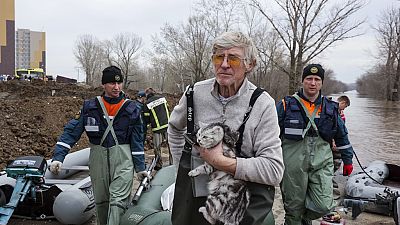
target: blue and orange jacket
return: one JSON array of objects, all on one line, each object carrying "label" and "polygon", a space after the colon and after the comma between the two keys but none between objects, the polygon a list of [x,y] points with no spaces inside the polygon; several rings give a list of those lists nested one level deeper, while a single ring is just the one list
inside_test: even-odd
[{"label": "blue and orange jacket", "polygon": [[[111,100],[119,100],[115,102],[109,103],[102,98],[110,117],[113,118],[113,127],[119,144],[130,144],[134,166],[136,171],[137,172],[145,170],[143,139],[143,127],[139,109],[134,101],[128,100],[123,106],[122,104],[126,96],[122,96],[122,98]],[[86,131],[90,143],[94,145],[100,145],[102,137],[108,125],[100,105],[97,99],[85,100],[79,116],[78,114],[74,119],[70,120],[64,128],[64,132],[60,137],[55,148],[53,159],[62,162],[69,151],[79,140],[83,132]],[[108,148],[113,146],[116,144],[112,136],[111,132],[109,132],[102,144],[103,147]],[[114,114],[118,111],[117,115]]]},{"label": "blue and orange jacket", "polygon": [[[302,89],[297,93],[301,100],[311,115],[315,108],[315,107],[319,106],[316,117],[313,119],[318,129],[318,133],[311,127],[307,133],[307,135],[318,135],[330,144],[334,138],[338,150],[340,150],[344,164],[352,164],[353,150],[348,138],[348,132],[346,127],[338,112],[338,105],[336,102],[332,101],[325,97],[319,96],[318,97],[315,102],[310,102],[302,93]],[[277,108],[280,130],[281,128],[281,138],[299,141],[303,139],[301,131],[306,128],[309,120],[303,108],[297,100],[292,96],[286,96],[282,101],[278,103]],[[292,131],[300,131],[298,132],[284,132],[289,130]]]}]

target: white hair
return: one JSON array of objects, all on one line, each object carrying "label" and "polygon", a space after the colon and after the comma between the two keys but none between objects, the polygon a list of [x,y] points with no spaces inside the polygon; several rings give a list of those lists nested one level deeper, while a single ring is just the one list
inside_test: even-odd
[{"label": "white hair", "polygon": [[257,50],[254,45],[251,39],[243,33],[239,32],[227,31],[229,32],[225,32],[218,36],[214,39],[213,47],[212,52],[213,50],[213,54],[218,50],[222,49],[226,49],[234,47],[241,47],[244,49],[245,59],[246,57],[245,62],[248,63],[253,63],[253,66],[255,66],[257,61]]}]

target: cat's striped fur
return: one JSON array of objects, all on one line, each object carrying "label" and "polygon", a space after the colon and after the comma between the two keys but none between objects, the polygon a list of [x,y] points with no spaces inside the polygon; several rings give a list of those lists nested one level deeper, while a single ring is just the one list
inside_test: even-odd
[{"label": "cat's striped fur", "polygon": [[[188,176],[196,176],[202,174],[208,174],[210,178],[208,185],[209,194],[207,198],[205,207],[200,207],[199,210],[210,224],[214,224],[219,221],[226,225],[238,225],[243,218],[246,210],[249,204],[250,195],[245,181],[236,179],[231,175],[225,172],[217,170],[207,163],[204,164],[190,171]],[[206,148],[210,148],[216,146],[219,142],[223,141],[223,154],[228,157],[235,158],[235,144],[239,136],[237,132],[231,130],[228,126],[221,123],[214,123],[201,128],[197,132],[197,141],[200,146]]]}]

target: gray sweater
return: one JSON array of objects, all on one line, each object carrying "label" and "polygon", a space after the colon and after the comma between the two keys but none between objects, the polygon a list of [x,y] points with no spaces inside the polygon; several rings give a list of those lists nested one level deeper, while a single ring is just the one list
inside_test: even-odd
[{"label": "gray sweater", "polygon": [[[276,186],[280,183],[284,170],[281,145],[281,141],[279,137],[280,130],[274,101],[268,93],[263,92],[255,103],[249,118],[246,123],[243,137],[242,154],[246,158],[237,158],[237,164],[235,178],[247,181]],[[255,85],[250,82],[246,78],[235,96],[231,97],[224,105],[219,97],[217,84],[214,77],[211,79],[199,82],[194,85],[194,94],[193,99],[195,124],[199,127],[199,122],[207,124],[215,122],[223,122],[236,131],[242,123],[244,115],[248,108],[250,98],[256,87]],[[168,140],[173,158],[174,164],[178,164],[180,159],[185,141],[183,135],[186,131],[187,118],[186,114],[187,102],[186,97],[184,94],[178,104],[174,109],[170,117],[168,129]],[[191,154],[195,155],[200,155],[194,147]]]}]

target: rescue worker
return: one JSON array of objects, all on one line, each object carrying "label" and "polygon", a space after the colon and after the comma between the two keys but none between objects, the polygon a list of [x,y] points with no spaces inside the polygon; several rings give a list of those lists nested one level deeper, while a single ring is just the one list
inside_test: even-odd
[{"label": "rescue worker", "polygon": [[320,64],[311,64],[304,67],[302,78],[302,88],[292,96],[287,96],[277,105],[277,109],[281,134],[283,156],[285,167],[284,175],[281,184],[281,188],[285,212],[285,224],[290,225],[311,224],[311,221],[320,217],[330,212],[335,205],[332,193],[333,162],[330,144],[334,138],[338,150],[340,150],[344,164],[343,171],[344,176],[350,175],[353,169],[352,163],[353,151],[352,147],[348,139],[347,130],[338,113],[338,104],[321,95],[321,90],[324,78],[324,70]]},{"label": "rescue worker", "polygon": [[139,91],[137,95],[137,97],[136,101],[141,113],[141,116],[143,124],[143,135],[144,133],[143,140],[143,145],[145,144],[147,131],[147,124],[151,123],[147,120],[149,120],[149,115],[145,116],[145,112],[146,106],[145,107],[146,100],[146,96],[145,91]]},{"label": "rescue worker", "polygon": [[[344,109],[346,109],[349,105],[350,107],[350,100],[348,96],[344,95],[343,95],[339,97],[338,97],[337,101],[338,103],[339,109],[339,114],[344,123],[346,122],[346,119],[344,113]],[[340,152],[336,147],[335,141],[333,139],[332,142],[332,150],[334,165],[334,172],[335,174],[337,170],[338,171],[342,163],[342,158]],[[339,188],[337,183],[334,179],[333,181],[334,195],[336,195],[338,199],[340,195],[340,193]]]},{"label": "rescue worker", "polygon": [[[161,169],[163,165],[162,159],[161,144],[163,141],[167,141],[167,130],[169,118],[170,114],[169,115],[168,104],[166,98],[156,93],[152,87],[145,89],[146,96],[147,98],[145,116],[148,116],[145,120],[149,121],[152,130],[153,138],[154,152],[155,156],[159,156],[159,160],[158,160],[154,169],[157,170]],[[172,165],[172,156],[168,146],[169,156],[169,164]]]},{"label": "rescue worker", "polygon": [[348,96],[344,95],[343,95],[339,97],[338,97],[337,101],[339,104],[339,112],[341,117],[344,122],[346,122],[346,119],[344,114],[344,110],[349,106],[350,106],[350,100]]},{"label": "rescue worker", "polygon": [[137,176],[140,180],[149,175],[145,170],[142,123],[140,117],[140,112],[135,102],[127,99],[122,89],[123,76],[119,67],[111,66],[104,69],[102,73],[102,84],[104,91],[102,95],[89,100],[85,100],[81,111],[64,127],[64,131],[56,145],[50,169],[51,172],[58,174],[62,168],[62,162],[69,151],[80,138],[82,134],[85,130],[91,145],[89,161],[90,175],[94,193],[98,225],[117,225],[127,206],[133,183],[134,169],[137,173]]}]

